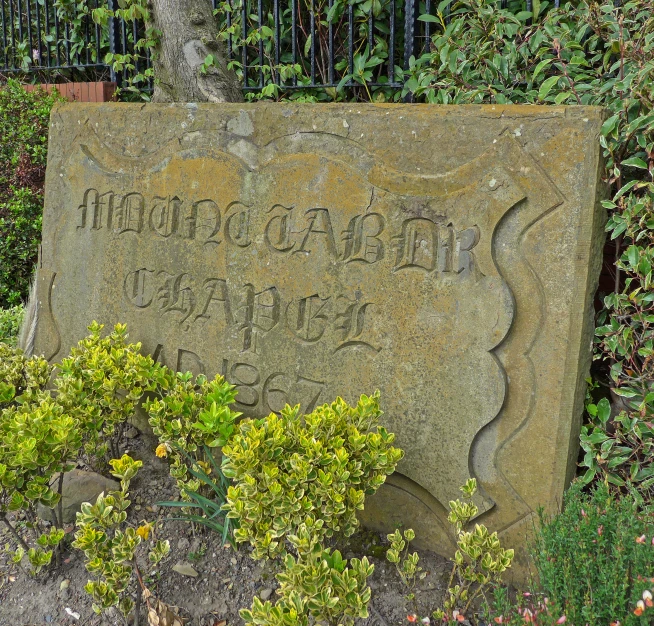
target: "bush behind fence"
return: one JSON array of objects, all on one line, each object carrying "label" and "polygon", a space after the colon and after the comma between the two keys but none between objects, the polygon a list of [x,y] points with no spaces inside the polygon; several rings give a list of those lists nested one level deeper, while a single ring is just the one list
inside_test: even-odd
[{"label": "bush behind fence", "polygon": [[[399,99],[405,75],[414,58],[430,50],[430,38],[448,23],[451,16],[456,14],[458,2],[427,0],[212,0],[223,39],[234,68],[250,98],[277,97],[335,99],[339,90],[346,89],[350,98],[378,100]],[[152,89],[150,47],[144,44],[147,30],[138,10],[121,12],[134,18],[114,17],[121,11],[118,0],[0,0],[0,73],[23,76],[27,82],[83,81],[112,80],[146,98]],[[528,19],[558,5],[560,0],[496,0],[496,4]],[[144,5],[144,0],[132,0],[128,7]]]}]

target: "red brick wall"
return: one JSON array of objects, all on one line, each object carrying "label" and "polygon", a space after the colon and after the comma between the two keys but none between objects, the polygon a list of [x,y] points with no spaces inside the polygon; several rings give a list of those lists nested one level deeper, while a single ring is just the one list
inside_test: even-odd
[{"label": "red brick wall", "polygon": [[31,85],[25,85],[25,90],[30,91],[40,86],[50,92],[55,89],[68,100],[83,102],[106,102],[112,100],[116,88],[116,84],[111,82],[86,82],[80,83],[72,82],[70,83]]}]

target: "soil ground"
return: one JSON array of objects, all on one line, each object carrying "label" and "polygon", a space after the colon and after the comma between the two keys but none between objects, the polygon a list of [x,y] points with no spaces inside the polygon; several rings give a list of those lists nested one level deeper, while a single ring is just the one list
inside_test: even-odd
[{"label": "soil ground", "polygon": [[[235,549],[221,546],[221,538],[214,533],[192,527],[185,522],[165,520],[176,515],[176,511],[166,507],[157,506],[157,502],[175,499],[177,493],[165,459],[159,459],[152,453],[156,444],[146,433],[124,442],[128,453],[145,464],[132,482],[130,492],[132,504],[129,510],[129,521],[136,525],[145,520],[154,523],[153,539],[169,539],[172,552],[145,581],[154,595],[170,606],[176,606],[186,626],[234,626],[244,624],[237,611],[250,605],[254,595],[274,600],[276,585],[274,564],[253,560],[244,544]],[[47,623],[56,626],[118,626],[125,623],[114,610],[99,616],[92,611],[90,596],[82,589],[90,577],[85,569],[83,552],[68,547],[59,568],[52,565],[33,577],[11,561],[7,550],[0,551],[0,626],[40,626]],[[416,582],[413,601],[407,598],[408,593],[393,565],[384,560],[388,542],[378,534],[363,530],[351,537],[348,545],[338,547],[346,558],[368,556],[376,569],[369,581],[372,592],[369,618],[356,622],[360,626],[388,626],[407,623],[406,614],[428,615],[441,605],[450,569],[449,563],[441,557],[427,552],[420,552],[420,564],[426,576]],[[0,548],[15,548],[15,544],[4,524],[0,530]],[[179,563],[191,566],[197,573],[196,577],[182,575],[172,569]],[[67,528],[70,541],[75,530]],[[148,623],[143,612],[140,625]]]}]

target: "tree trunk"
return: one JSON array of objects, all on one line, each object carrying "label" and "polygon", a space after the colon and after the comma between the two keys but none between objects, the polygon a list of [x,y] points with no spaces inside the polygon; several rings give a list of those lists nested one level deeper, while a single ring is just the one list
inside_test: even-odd
[{"label": "tree trunk", "polygon": [[[224,45],[217,40],[218,25],[213,13],[210,0],[152,0],[152,26],[160,31],[159,42],[154,51],[153,62],[155,81],[153,102],[242,102],[241,86],[235,74],[227,69],[227,57]],[[213,55],[214,62],[203,75],[200,69],[207,55]]]}]

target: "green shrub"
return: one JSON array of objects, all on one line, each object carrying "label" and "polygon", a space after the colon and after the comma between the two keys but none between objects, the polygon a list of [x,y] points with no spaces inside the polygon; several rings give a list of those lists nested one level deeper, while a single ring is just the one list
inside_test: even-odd
[{"label": "green shrub", "polygon": [[43,205],[43,186],[47,152],[47,142],[50,110],[55,102],[62,98],[56,92],[50,95],[41,90],[28,92],[16,81],[10,80],[0,88],[0,192],[0,309],[16,305],[26,300],[41,237],[41,221]]},{"label": "green shrub", "polygon": [[145,392],[155,388],[154,377],[161,366],[153,361],[152,357],[140,355],[141,343],[127,344],[128,335],[126,325],[117,324],[109,335],[102,337],[103,326],[94,321],[88,328],[90,334],[71,350],[70,356],[62,360],[55,379],[57,401],[78,420],[84,433],[86,453],[101,460],[110,449],[113,457],[118,456],[118,443],[127,419],[134,414],[137,404]]},{"label": "green shrub", "polygon": [[395,436],[377,424],[381,415],[378,392],[369,397],[362,395],[356,407],[351,407],[341,398],[317,408],[310,414],[300,417],[300,407],[285,406],[280,415],[272,414],[260,420],[245,419],[239,423],[237,432],[223,449],[224,459],[223,472],[236,483],[228,489],[226,508],[229,517],[238,521],[239,527],[235,532],[236,542],[248,541],[253,545],[253,558],[275,557],[285,551],[284,539],[297,533],[302,523],[306,525],[319,542],[337,532],[350,536],[358,526],[356,511],[363,508],[365,495],[374,493],[394,470],[403,453],[392,445]]},{"label": "green shrub", "polygon": [[230,409],[230,405],[234,403],[236,393],[235,388],[218,375],[211,381],[201,374],[193,381],[192,373],[176,373],[163,366],[155,376],[159,397],[143,404],[149,415],[149,422],[160,442],[156,452],[158,456],[171,458],[170,474],[175,478],[183,499],[190,500],[189,492],[206,492],[201,495],[210,495],[211,491],[206,482],[192,475],[191,470],[200,469],[207,478],[213,471],[213,459],[207,457],[207,452],[225,445],[235,429],[234,422],[241,414]]},{"label": "green shrub", "polygon": [[[135,577],[145,593],[147,589],[143,585],[143,577],[136,558],[136,551],[141,542],[148,539],[151,526],[146,524],[137,528],[126,525],[127,511],[130,504],[128,489],[131,481],[142,465],[142,461],[136,461],[124,454],[120,459],[111,459],[112,475],[120,480],[121,490],[99,495],[95,504],[85,503],[77,514],[77,529],[73,546],[83,551],[86,558],[86,569],[95,577],[84,586],[93,599],[92,609],[98,614],[111,607],[117,606],[126,618],[135,606],[130,587]],[[148,554],[149,565],[155,566],[170,552],[170,546],[168,540],[156,542]],[[138,624],[138,612],[142,590],[138,588],[135,623]]]},{"label": "green shrub", "polygon": [[[645,592],[650,590],[654,573],[653,543],[654,518],[640,512],[632,499],[611,494],[606,485],[599,484],[589,493],[583,493],[581,483],[577,482],[565,494],[563,512],[553,517],[540,513],[540,524],[533,549],[540,587],[542,593],[540,603],[530,599],[522,602],[519,607],[512,607],[501,591],[493,613],[498,618],[501,614],[503,623],[523,624],[525,609],[537,617],[533,622],[547,625],[558,623],[564,616],[567,624],[620,624],[624,626],[649,625],[649,615],[642,617],[634,613]],[[543,597],[548,599],[546,606]]]},{"label": "green shrub", "polygon": [[[25,550],[35,571],[50,563],[53,553],[64,536],[61,509],[55,514],[54,509],[60,503],[63,474],[73,468],[81,446],[81,433],[75,420],[45,394],[32,400],[2,409],[0,417],[0,515],[20,544],[14,558],[17,563],[21,561]],[[7,518],[7,512],[23,511],[26,515],[36,546],[29,546],[13,528]],[[45,533],[37,514],[38,503],[53,510],[55,525],[50,533]],[[58,472],[60,479],[55,483],[55,476]]]},{"label": "green shrub", "polygon": [[[415,538],[415,532],[411,529],[406,529],[403,533],[397,528],[393,533],[387,535],[387,539],[391,543],[391,547],[386,551],[386,558],[389,562],[394,564],[399,575],[405,586],[411,591],[415,584],[416,575],[423,569],[418,566],[419,556],[417,552],[409,553],[410,542]],[[412,598],[414,594],[410,594]]]},{"label": "green shrub", "polygon": [[288,537],[298,554],[297,559],[288,553],[284,560],[284,570],[275,577],[281,583],[278,593],[282,598],[273,606],[269,600],[263,603],[255,596],[251,609],[242,610],[240,614],[247,626],[306,626],[317,623],[333,626],[353,626],[355,618],[368,618],[368,604],[371,598],[371,589],[367,585],[367,578],[373,573],[374,567],[367,558],[344,560],[338,550],[325,550],[319,542],[314,532],[305,526],[300,526],[297,534]]},{"label": "green shrub", "polygon": [[476,479],[469,479],[461,489],[465,500],[457,500],[449,502],[450,510],[448,521],[454,528],[456,533],[457,549],[454,556],[452,569],[448,585],[447,594],[442,607],[433,613],[434,618],[444,623],[455,624],[465,617],[473,603],[479,597],[485,597],[486,592],[501,581],[502,574],[511,566],[515,550],[501,548],[497,532],[490,533],[485,525],[477,524],[469,531],[465,530],[471,520],[478,515],[478,507],[470,500],[477,490]]},{"label": "green shrub", "polygon": [[26,357],[21,350],[0,342],[0,412],[8,407],[40,395],[45,389],[53,369],[46,360],[40,357]]},{"label": "green shrub", "polygon": [[643,535],[651,537],[654,530],[654,519],[640,514],[632,500],[612,496],[605,485],[599,485],[589,494],[584,494],[578,484],[571,487],[566,494],[562,513],[550,519],[542,513],[534,557],[542,588],[551,601],[559,605],[571,624],[599,624],[619,620],[625,626],[641,622],[630,615],[647,584],[641,577],[654,577],[654,560],[650,541],[645,545],[637,541]]},{"label": "green shrub", "polygon": [[17,341],[20,328],[24,313],[24,308],[21,304],[7,309],[0,308],[0,343],[4,343],[10,346],[15,346]]}]

